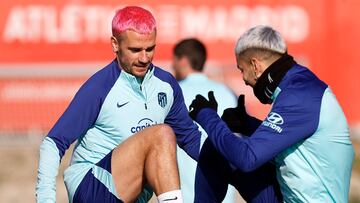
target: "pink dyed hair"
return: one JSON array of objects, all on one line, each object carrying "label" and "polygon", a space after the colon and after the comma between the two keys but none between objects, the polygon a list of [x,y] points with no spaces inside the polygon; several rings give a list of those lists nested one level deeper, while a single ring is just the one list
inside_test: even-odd
[{"label": "pink dyed hair", "polygon": [[156,30],[156,22],[154,16],[147,10],[143,8],[136,6],[129,6],[121,9],[117,11],[112,21],[112,32],[114,36],[119,34],[127,30],[132,30],[138,33],[143,34],[149,34],[155,30]]}]

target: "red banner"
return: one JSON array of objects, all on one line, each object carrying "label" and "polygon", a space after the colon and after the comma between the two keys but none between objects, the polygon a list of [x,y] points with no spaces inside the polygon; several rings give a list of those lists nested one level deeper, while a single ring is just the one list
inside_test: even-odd
[{"label": "red banner", "polygon": [[[116,1],[58,1],[54,3],[50,1],[33,1],[18,0],[2,3],[0,10],[1,15],[0,22],[0,32],[2,33],[0,41],[0,63],[15,63],[42,62],[103,61],[112,57],[112,53],[109,45],[111,33],[111,20],[116,9],[124,7]],[[171,55],[172,45],[179,39],[187,37],[197,37],[205,41],[209,49],[211,59],[218,60],[233,60],[233,54],[234,44],[240,34],[250,27],[259,24],[269,24],[280,30],[289,43],[297,45],[299,51],[307,47],[302,44],[310,41],[316,42],[325,25],[320,21],[326,16],[322,10],[325,0],[317,6],[307,5],[306,1],[295,3],[285,3],[290,1],[281,1],[284,3],[266,3],[266,1],[258,1],[251,4],[246,1],[228,1],[204,3],[189,1],[180,1],[169,3],[165,1],[149,1],[145,6],[151,10],[156,17],[158,26],[157,51],[157,60],[168,60]],[[219,52],[219,44],[223,48]],[[127,2],[122,2],[124,6]]]},{"label": "red banner", "polygon": [[[341,104],[351,124],[360,123],[360,107],[358,107],[360,83],[357,77],[360,73],[360,52],[355,50],[360,42],[360,31],[359,18],[360,2],[354,0],[344,1],[340,0],[298,1],[287,0],[271,1],[260,0],[196,1],[175,1],[156,0],[144,2],[140,5],[152,10],[157,20],[157,42],[155,62],[164,65],[166,69],[171,70],[172,46],[180,39],[188,37],[197,37],[206,44],[209,54],[209,59],[207,73],[219,80],[225,82],[239,94],[243,92],[252,95],[251,90],[245,86],[235,65],[234,48],[237,39],[246,29],[259,24],[271,25],[282,33],[288,44],[290,54],[294,55],[297,61],[309,67],[331,86]],[[13,0],[3,2],[0,6],[0,85],[0,131],[14,127],[28,129],[34,128],[48,129],[63,110],[74,92],[85,78],[114,58],[110,47],[111,23],[115,10],[133,2],[109,0],[105,1],[96,0],[82,1]],[[259,109],[259,103],[251,95],[248,102],[251,109]],[[15,118],[14,115],[27,115],[34,114],[37,118]],[[265,111],[254,111],[258,115],[263,116]],[[56,90],[63,86],[67,93]]]}]

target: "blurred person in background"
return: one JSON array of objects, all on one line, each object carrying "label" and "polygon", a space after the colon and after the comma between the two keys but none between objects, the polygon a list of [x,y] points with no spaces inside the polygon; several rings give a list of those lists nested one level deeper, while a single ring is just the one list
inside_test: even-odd
[{"label": "blurred person in background", "polygon": [[[232,184],[239,190],[240,194],[244,194],[243,190],[248,190],[257,185],[261,188],[261,182],[257,179],[248,175],[272,161],[276,169],[277,177],[284,202],[348,202],[349,187],[354,150],[350,139],[348,126],[344,113],[329,86],[322,81],[307,68],[296,63],[292,56],[288,55],[285,41],[279,32],[268,26],[257,26],[245,32],[238,40],[235,50],[238,69],[242,72],[245,83],[253,88],[255,96],[264,104],[272,104],[272,108],[264,121],[259,120],[246,114],[244,103],[244,97],[240,96],[237,108],[227,108],[221,118],[217,114],[217,103],[213,94],[209,93],[209,101],[199,94],[190,106],[190,116],[200,124],[208,134],[208,141],[203,144],[199,160],[196,177],[196,202],[216,202],[217,198],[227,183]],[[238,137],[232,132],[240,132],[250,137]],[[224,180],[223,176],[230,178]]]},{"label": "blurred person in background", "polygon": [[112,22],[112,30],[111,45],[116,57],[111,63],[96,73],[81,86],[69,106],[44,139],[40,149],[40,155],[37,184],[36,188],[37,202],[56,202],[56,187],[55,182],[61,159],[65,152],[73,142],[77,141],[72,156],[70,166],[64,171],[64,179],[68,193],[70,202],[147,202],[155,191],[159,202],[174,203],[182,201],[176,157],[176,142],[193,158],[197,160],[199,154],[200,140],[201,135],[197,127],[189,116],[181,90],[175,78],[170,74],[152,64],[156,43],[156,23],[152,13],[140,7],[130,6],[117,11]]},{"label": "blurred person in background", "polygon": [[[194,97],[198,94],[207,95],[208,91],[213,90],[216,97],[221,98],[219,102],[218,114],[221,115],[224,109],[230,107],[236,107],[236,97],[232,90],[223,84],[210,80],[203,72],[207,56],[207,52],[203,43],[197,39],[193,38],[190,38],[179,41],[175,46],[173,50],[173,68],[176,80],[177,79],[183,92],[186,106],[189,106]],[[181,191],[182,189],[184,202],[194,202],[194,190],[195,180],[196,162],[187,155],[183,150],[178,147],[177,154],[178,164],[180,175]],[[223,202],[226,203],[230,203],[235,201],[235,190],[231,185],[228,190],[227,195]],[[207,136],[205,131],[200,127],[202,134],[201,144],[203,143]]]}]

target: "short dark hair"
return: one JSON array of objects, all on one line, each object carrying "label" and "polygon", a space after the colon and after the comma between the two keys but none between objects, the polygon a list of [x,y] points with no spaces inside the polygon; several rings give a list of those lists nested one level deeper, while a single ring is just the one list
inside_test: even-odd
[{"label": "short dark hair", "polygon": [[187,57],[188,58],[193,69],[198,71],[202,71],[207,57],[206,49],[203,43],[197,39],[193,38],[190,38],[182,40],[175,45],[173,52],[174,55],[179,58],[183,57]]}]

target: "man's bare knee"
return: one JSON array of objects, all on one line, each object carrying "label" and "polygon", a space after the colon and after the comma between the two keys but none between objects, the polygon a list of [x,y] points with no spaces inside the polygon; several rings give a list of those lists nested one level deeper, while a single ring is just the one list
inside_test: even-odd
[{"label": "man's bare knee", "polygon": [[[167,191],[179,189],[179,181],[177,165],[176,158],[176,138],[172,128],[164,124],[153,126],[150,137],[151,139],[151,143],[149,152],[147,155],[145,165],[145,172],[148,183],[153,187],[155,193],[158,195]],[[170,174],[171,178],[167,177],[164,177],[164,174]]]},{"label": "man's bare knee", "polygon": [[165,124],[161,124],[156,126],[156,130],[153,138],[156,144],[159,145],[165,144],[166,145],[176,145],[176,137],[171,127]]}]

